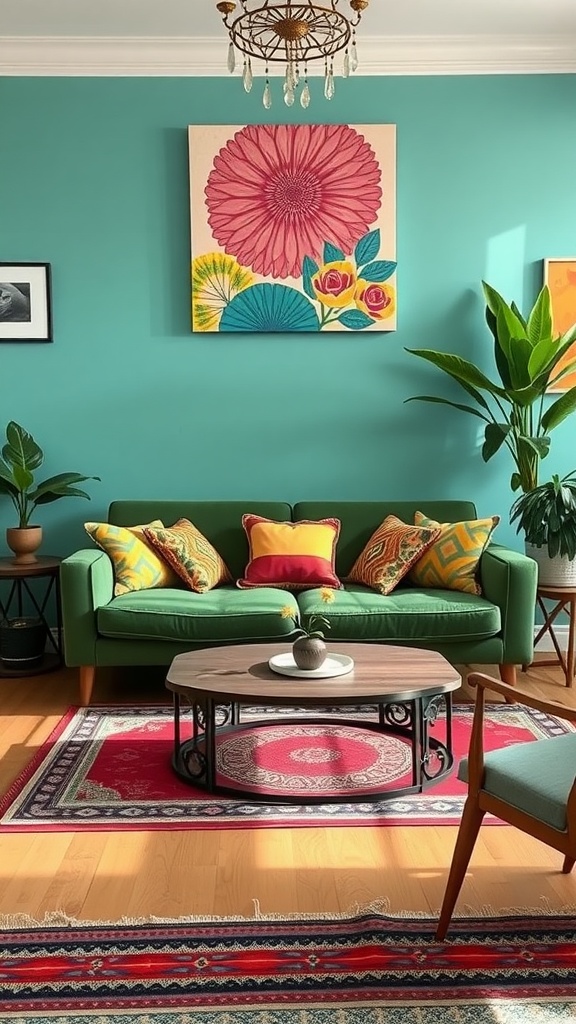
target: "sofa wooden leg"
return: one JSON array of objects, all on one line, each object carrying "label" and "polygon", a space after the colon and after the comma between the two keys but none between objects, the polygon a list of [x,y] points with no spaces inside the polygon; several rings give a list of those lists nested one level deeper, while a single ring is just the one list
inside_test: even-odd
[{"label": "sofa wooden leg", "polygon": [[79,670],[79,684],[80,706],[89,706],[95,679],[95,666],[81,666]]},{"label": "sofa wooden leg", "polygon": [[502,681],[511,686],[516,686],[516,665],[512,664],[500,664],[499,669],[500,677]]}]

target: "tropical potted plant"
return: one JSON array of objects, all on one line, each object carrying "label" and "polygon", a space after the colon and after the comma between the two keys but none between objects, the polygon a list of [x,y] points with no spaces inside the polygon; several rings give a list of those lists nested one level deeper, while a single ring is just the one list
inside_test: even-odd
[{"label": "tropical potted plant", "polygon": [[30,519],[37,506],[50,503],[67,496],[78,496],[90,499],[89,494],[75,486],[87,480],[99,480],[99,477],[90,477],[75,473],[63,473],[49,478],[40,483],[35,483],[35,471],[44,463],[44,453],[31,434],[16,422],[10,420],[6,429],[6,439],[0,459],[0,494],[8,495],[17,511],[19,526],[6,529],[7,544],[15,554],[14,564],[28,564],[36,561],[36,552],[42,541],[42,526],[30,525]]},{"label": "tropical potted plant", "polygon": [[[332,627],[325,616],[319,613],[312,613],[305,619],[301,619],[299,615],[294,613],[292,607],[286,606],[281,611],[282,618],[291,618],[297,631],[297,638],[293,641],[292,649],[294,660],[297,667],[302,670],[311,671],[321,667],[326,658],[327,652],[326,645],[324,641],[324,630]],[[320,591],[321,600],[325,603],[332,603],[334,599],[333,590],[324,586]]]},{"label": "tropical potted plant", "polygon": [[576,387],[572,387],[544,409],[544,399],[550,386],[557,383],[576,368],[576,358],[559,365],[576,338],[576,325],[563,335],[556,337],[553,331],[549,290],[546,285],[542,288],[526,320],[515,304],[509,305],[495,289],[482,282],[486,303],[486,319],[494,340],[494,358],[497,381],[491,379],[475,364],[457,355],[428,349],[406,349],[411,353],[431,363],[458,383],[476,405],[460,404],[447,398],[424,395],[415,396],[406,400],[445,404],[478,417],[486,422],[482,452],[483,461],[488,462],[503,446],[508,449],[515,465],[510,482],[513,491],[529,492],[538,485],[540,461],[549,454],[551,431],[576,409]]},{"label": "tropical potted plant", "polygon": [[525,530],[526,553],[537,561],[539,569],[539,583],[546,586],[576,586],[576,470],[561,478],[556,473],[552,479],[519,496],[511,508],[511,522],[518,521],[517,531]]}]

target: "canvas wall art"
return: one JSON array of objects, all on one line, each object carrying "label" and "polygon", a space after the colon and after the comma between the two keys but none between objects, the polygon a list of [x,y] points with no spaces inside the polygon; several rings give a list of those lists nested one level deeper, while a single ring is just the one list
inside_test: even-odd
[{"label": "canvas wall art", "polygon": [[[553,328],[556,335],[565,334],[576,322],[576,257],[574,258],[548,258],[544,260],[544,284],[548,285],[550,291]],[[547,390],[551,392],[564,392],[576,385],[576,372],[572,372]],[[576,359],[576,342],[570,348],[559,364],[559,369]]]},{"label": "canvas wall art", "polygon": [[247,332],[392,331],[396,329],[396,125],[251,125],[247,126],[189,126],[190,203],[192,255],[192,327],[194,332]]}]

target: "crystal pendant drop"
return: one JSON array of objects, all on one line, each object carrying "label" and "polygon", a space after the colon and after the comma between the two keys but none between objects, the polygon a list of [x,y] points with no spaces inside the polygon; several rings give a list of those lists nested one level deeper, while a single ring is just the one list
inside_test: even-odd
[{"label": "crystal pendant drop", "polygon": [[243,84],[244,88],[247,93],[251,91],[252,86],[253,82],[253,78],[250,59],[244,63],[243,76]]},{"label": "crystal pendant drop", "polygon": [[227,66],[230,73],[234,72],[236,64],[235,57],[235,49],[234,44],[230,41],[228,52]]},{"label": "crystal pendant drop", "polygon": [[309,107],[311,97],[309,88],[307,80],[303,88],[301,93],[300,100],[301,106],[305,109]]},{"label": "crystal pendant drop", "polygon": [[284,96],[284,101],[287,106],[291,107],[294,103],[294,92],[293,88],[287,85],[285,89]]},{"label": "crystal pendant drop", "polygon": [[333,98],[334,94],[334,83],[333,72],[331,68],[327,72],[325,79],[325,83],[324,92],[325,98],[329,100]]},{"label": "crystal pendant drop", "polygon": [[268,111],[272,105],[272,97],[271,92],[270,85],[267,80],[266,83],[263,95],[263,105]]},{"label": "crystal pendant drop", "polygon": [[343,64],[343,71],[342,73],[344,78],[348,78],[350,74],[350,57],[349,52],[347,49],[345,52]]},{"label": "crystal pendant drop", "polygon": [[357,71],[358,65],[358,59],[356,46],[356,42],[354,40],[351,45],[350,54],[350,67],[353,72]]}]

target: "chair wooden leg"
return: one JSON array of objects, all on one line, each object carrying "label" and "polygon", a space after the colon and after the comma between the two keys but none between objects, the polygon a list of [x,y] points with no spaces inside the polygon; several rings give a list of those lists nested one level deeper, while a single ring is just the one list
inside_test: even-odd
[{"label": "chair wooden leg", "polygon": [[95,666],[81,666],[79,670],[79,693],[81,706],[89,706],[95,679]]},{"label": "chair wooden leg", "polygon": [[469,797],[465,804],[454,851],[445,893],[435,937],[437,941],[443,941],[450,924],[455,904],[458,897],[485,812],[481,809],[473,799]]},{"label": "chair wooden leg", "polygon": [[567,874],[571,872],[574,865],[576,861],[576,859],[567,855],[564,859],[562,870],[562,872]]}]

